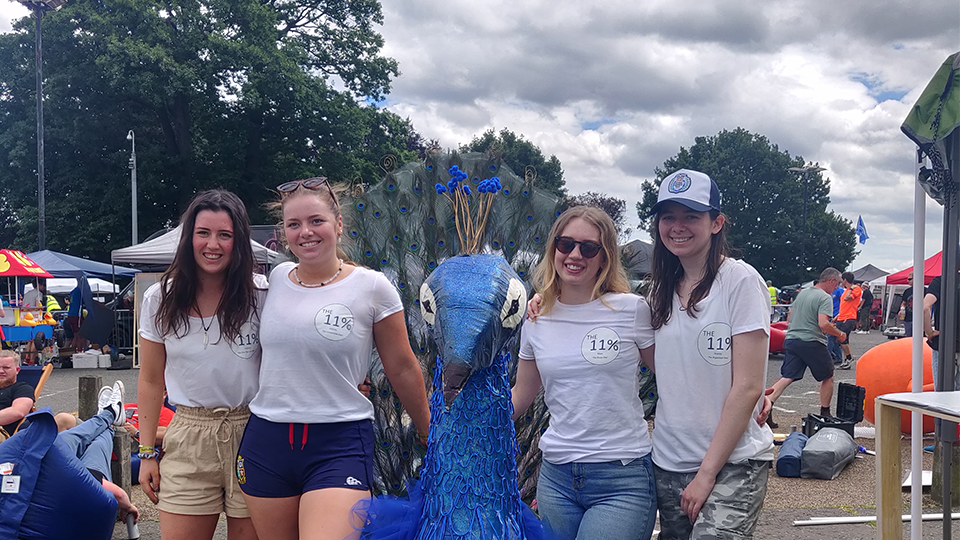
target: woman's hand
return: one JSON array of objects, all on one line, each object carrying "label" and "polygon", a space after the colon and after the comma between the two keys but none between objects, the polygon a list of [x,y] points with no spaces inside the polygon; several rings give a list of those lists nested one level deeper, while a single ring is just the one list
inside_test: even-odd
[{"label": "woman's hand", "polygon": [[698,473],[693,480],[686,487],[681,494],[681,509],[689,518],[692,524],[695,522],[703,505],[715,486],[716,481],[715,477],[711,478],[704,474]]},{"label": "woman's hand", "polygon": [[529,320],[535,321],[539,314],[542,303],[542,297],[539,293],[535,293],[533,297],[528,301],[526,315]]},{"label": "woman's hand", "polygon": [[160,486],[160,478],[159,465],[156,459],[141,459],[140,465],[139,476],[140,486],[147,497],[154,503],[158,503],[158,498],[157,494]]},{"label": "woman's hand", "polygon": [[773,403],[769,397],[769,395],[773,393],[774,388],[770,387],[764,391],[763,404],[761,411],[756,420],[759,425],[763,426],[772,411]]}]

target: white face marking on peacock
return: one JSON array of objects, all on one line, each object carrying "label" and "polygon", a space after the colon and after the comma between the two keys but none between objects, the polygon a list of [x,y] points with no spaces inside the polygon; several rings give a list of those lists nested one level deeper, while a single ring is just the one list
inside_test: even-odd
[{"label": "white face marking on peacock", "polygon": [[500,314],[501,323],[504,328],[513,328],[521,323],[523,317],[526,304],[526,290],[523,284],[517,278],[511,278],[508,287],[506,298]]},{"label": "white face marking on peacock", "polygon": [[420,293],[420,305],[422,317],[427,323],[429,325],[433,326],[435,321],[436,313],[436,302],[432,291],[426,282],[421,286]]}]

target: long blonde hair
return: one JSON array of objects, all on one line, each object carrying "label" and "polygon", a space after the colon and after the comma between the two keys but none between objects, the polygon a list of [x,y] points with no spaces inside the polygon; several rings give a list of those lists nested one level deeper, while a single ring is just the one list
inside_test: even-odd
[{"label": "long blonde hair", "polygon": [[596,227],[600,233],[601,254],[603,263],[592,292],[592,298],[596,299],[607,293],[625,293],[630,291],[625,270],[621,261],[617,244],[617,234],[616,229],[609,215],[599,208],[590,206],[574,206],[561,214],[554,223],[548,237],[548,242],[544,255],[534,271],[533,278],[534,285],[542,297],[540,313],[545,314],[552,308],[560,296],[561,288],[555,265],[555,252],[554,239],[561,234],[568,224],[574,219],[579,218]]}]

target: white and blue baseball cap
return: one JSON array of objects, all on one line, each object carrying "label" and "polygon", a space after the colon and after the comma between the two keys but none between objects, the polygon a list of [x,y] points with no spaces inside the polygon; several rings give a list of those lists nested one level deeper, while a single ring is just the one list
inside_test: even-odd
[{"label": "white and blue baseball cap", "polygon": [[682,169],[668,175],[661,183],[657,203],[652,207],[651,215],[656,214],[665,202],[671,201],[676,202],[698,212],[715,211],[721,211],[720,194],[717,184],[707,175],[700,172],[687,169]]}]

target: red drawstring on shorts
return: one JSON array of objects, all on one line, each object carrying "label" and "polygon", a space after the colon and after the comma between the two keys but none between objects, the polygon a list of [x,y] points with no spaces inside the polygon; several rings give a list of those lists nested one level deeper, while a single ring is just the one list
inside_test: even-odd
[{"label": "red drawstring on shorts", "polygon": [[[294,424],[290,423],[288,426],[288,441],[290,445],[291,450],[295,449],[294,448]],[[308,424],[303,424],[303,428],[301,444],[301,450],[304,449],[307,442],[308,428]]]}]

